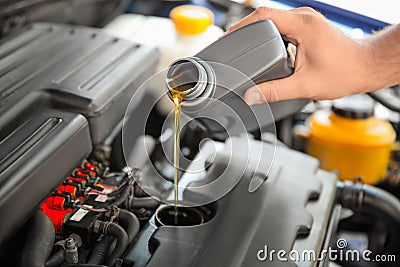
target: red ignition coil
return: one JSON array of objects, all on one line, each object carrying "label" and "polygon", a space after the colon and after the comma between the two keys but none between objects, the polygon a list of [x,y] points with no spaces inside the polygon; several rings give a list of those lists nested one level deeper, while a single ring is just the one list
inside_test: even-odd
[{"label": "red ignition coil", "polygon": [[93,179],[97,177],[97,175],[96,171],[88,169],[84,169],[80,167],[78,167],[76,173],[77,175],[82,176],[89,175],[91,179]]},{"label": "red ignition coil", "polygon": [[84,163],[84,168],[87,169],[98,171],[99,167],[98,166],[87,161]]},{"label": "red ignition coil", "polygon": [[67,185],[63,184],[59,186],[57,190],[64,193],[67,193],[71,194],[71,195],[74,200],[77,196],[77,187],[73,185]]},{"label": "red ignition coil", "polygon": [[67,208],[68,204],[66,201],[67,198],[65,196],[57,195],[52,195],[41,205],[40,210],[41,210],[49,217],[53,224],[56,232],[57,234],[61,234],[63,225],[67,220],[72,213],[73,213],[73,209],[72,209],[68,207]]}]

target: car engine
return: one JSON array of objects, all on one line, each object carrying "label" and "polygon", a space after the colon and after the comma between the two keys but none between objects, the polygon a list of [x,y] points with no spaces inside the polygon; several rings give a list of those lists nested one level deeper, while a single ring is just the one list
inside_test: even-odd
[{"label": "car engine", "polygon": [[[172,122],[153,111],[146,110],[147,95],[143,86],[155,71],[159,56],[155,48],[111,36],[100,29],[52,23],[33,23],[14,31],[2,39],[0,45],[0,212],[0,266],[7,266],[217,266],[328,266],[331,259],[270,261],[267,251],[314,251],[317,256],[330,247],[341,248],[337,242],[341,233],[356,229],[367,234],[368,246],[375,253],[399,255],[400,201],[386,191],[396,194],[394,181],[400,177],[398,151],[393,152],[391,182],[379,186],[385,190],[357,181],[339,181],[337,172],[321,169],[319,161],[306,153],[303,141],[293,133],[320,104],[310,102],[307,107],[285,113],[277,106],[280,120],[264,129],[227,138],[211,134],[197,121],[188,122],[182,130],[181,146],[188,161],[180,175],[179,187],[181,196],[185,201],[179,223],[173,223],[171,212],[172,195],[171,164],[162,152],[171,144]],[[397,266],[392,262],[385,265],[370,262],[366,265],[357,266]],[[148,112],[146,131],[142,132],[141,127]],[[131,102],[133,95],[140,101]]]}]

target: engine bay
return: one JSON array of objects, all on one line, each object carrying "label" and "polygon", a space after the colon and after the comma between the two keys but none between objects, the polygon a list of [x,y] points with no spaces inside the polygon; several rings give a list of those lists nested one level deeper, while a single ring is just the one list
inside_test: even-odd
[{"label": "engine bay", "polygon": [[[328,266],[331,258],[272,261],[267,256],[267,250],[304,253],[311,250],[318,256],[329,248],[343,249],[337,241],[345,235],[350,247],[351,231],[364,236],[365,244],[375,254],[393,255],[400,258],[400,205],[399,198],[400,164],[399,149],[393,149],[386,178],[373,186],[360,180],[343,181],[337,172],[322,169],[318,154],[309,153],[304,138],[305,127],[313,114],[331,103],[315,102],[284,113],[284,104],[275,106],[280,119],[264,129],[227,138],[212,134],[196,121],[188,122],[182,130],[181,146],[188,161],[179,178],[180,196],[184,203],[178,224],[173,222],[171,211],[173,185],[171,164],[162,152],[171,144],[172,121],[156,110],[146,110],[149,97],[139,89],[154,74],[160,53],[155,48],[112,36],[99,29],[52,23],[34,23],[13,32],[1,40],[0,47],[0,213],[4,217],[0,224],[0,266],[7,266],[250,266]],[[371,262],[352,266],[397,266],[395,261],[382,263]],[[399,137],[400,121],[387,119]],[[145,117],[147,121],[145,133],[140,131]],[[374,108],[386,109],[375,100]],[[133,94],[140,101],[132,103]],[[398,88],[390,88],[395,94],[399,93]],[[130,130],[123,136],[126,126]]]}]

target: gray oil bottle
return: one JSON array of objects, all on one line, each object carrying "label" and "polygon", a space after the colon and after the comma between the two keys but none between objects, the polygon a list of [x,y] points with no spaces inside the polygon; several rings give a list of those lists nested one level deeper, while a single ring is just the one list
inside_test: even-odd
[{"label": "gray oil bottle", "polygon": [[194,56],[177,60],[170,65],[167,71],[166,83],[169,94],[180,93],[183,97],[182,109],[185,114],[198,118],[213,134],[217,135],[223,131],[227,131],[232,135],[236,135],[246,131],[251,131],[268,126],[274,121],[285,117],[300,110],[309,101],[302,99],[269,103],[272,113],[270,112],[267,104],[259,104],[251,106],[246,105],[242,98],[245,91],[256,83],[286,77],[292,74],[293,70],[289,62],[285,45],[275,25],[269,20],[264,20],[247,25],[224,36]]}]

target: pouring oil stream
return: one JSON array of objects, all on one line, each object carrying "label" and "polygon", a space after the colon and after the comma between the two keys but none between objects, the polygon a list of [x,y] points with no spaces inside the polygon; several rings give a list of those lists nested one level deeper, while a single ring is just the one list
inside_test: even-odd
[{"label": "pouring oil stream", "polygon": [[179,93],[176,93],[172,95],[173,99],[175,112],[174,123],[174,224],[177,225],[178,223],[178,184],[179,166],[179,162],[180,140],[180,122],[181,104],[183,96]]}]

